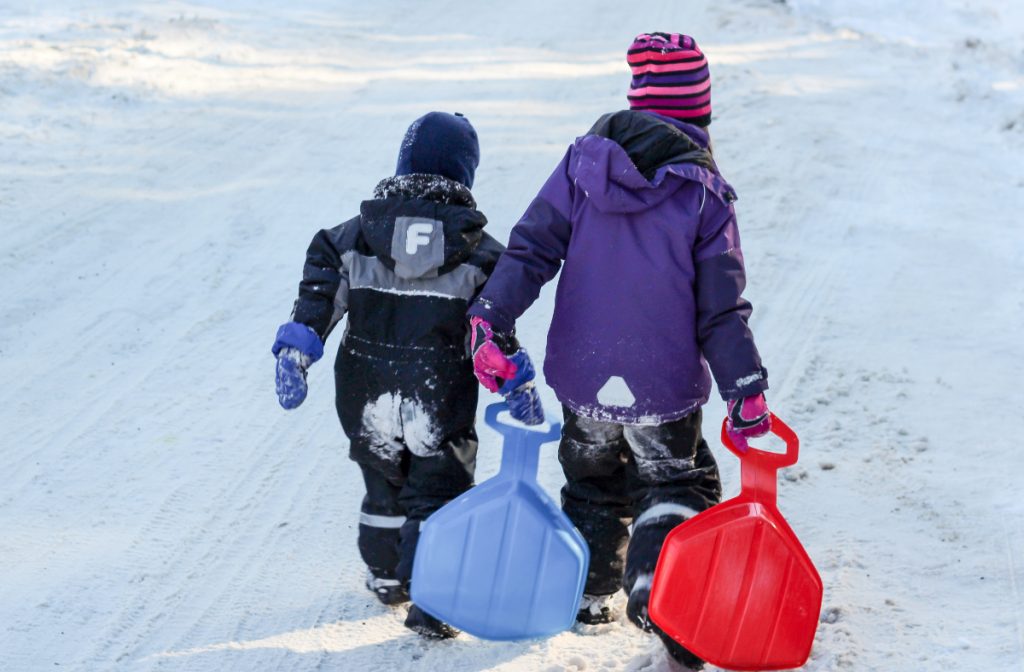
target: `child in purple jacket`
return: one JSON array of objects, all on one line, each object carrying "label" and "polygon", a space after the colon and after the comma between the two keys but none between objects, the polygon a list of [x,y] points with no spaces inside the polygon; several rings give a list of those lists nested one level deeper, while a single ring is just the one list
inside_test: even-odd
[{"label": "child in purple jacket", "polygon": [[475,373],[492,392],[502,379],[514,379],[518,366],[503,354],[502,339],[513,332],[516,319],[536,300],[541,286],[561,271],[548,340],[544,375],[563,405],[564,425],[558,454],[567,481],[562,490],[563,509],[590,544],[591,562],[580,622],[597,624],[612,619],[607,599],[622,586],[628,596],[627,617],[643,630],[658,632],[673,658],[696,670],[704,663],[661,632],[646,616],[651,579],[665,535],[681,522],[721,501],[721,488],[716,463],[701,433],[701,406],[708,401],[711,386],[708,363],[727,406],[732,430],[750,438],[767,433],[770,421],[764,397],[766,375],[747,323],[752,307],[741,296],[746,280],[734,208],[735,192],[718,172],[710,148],[710,76],[706,59],[691,36],[653,32],[638,36],[626,55],[634,77],[628,97],[631,109],[606,115],[572,145],[511,233],[509,245],[481,294],[470,309]]}]

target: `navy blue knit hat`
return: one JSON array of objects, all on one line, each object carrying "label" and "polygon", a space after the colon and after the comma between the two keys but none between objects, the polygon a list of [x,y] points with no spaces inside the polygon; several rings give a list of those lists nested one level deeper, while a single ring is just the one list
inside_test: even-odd
[{"label": "navy blue knit hat", "polygon": [[457,113],[431,112],[413,122],[405,134],[397,161],[396,175],[405,175],[415,173],[438,174],[457,181],[471,189],[473,183],[475,171],[479,163],[479,145],[476,132],[468,119]]}]

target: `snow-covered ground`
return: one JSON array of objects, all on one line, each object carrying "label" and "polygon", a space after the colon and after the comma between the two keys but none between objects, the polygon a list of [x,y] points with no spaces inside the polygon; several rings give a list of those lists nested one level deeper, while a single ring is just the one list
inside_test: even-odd
[{"label": "snow-covered ground", "polygon": [[[634,33],[657,29],[695,34],[712,62],[715,148],[721,166],[738,192],[757,338],[771,378],[770,404],[802,434],[803,458],[782,480],[781,506],[820,568],[826,589],[823,618],[808,671],[1024,671],[1024,460],[1019,443],[1024,320],[1024,10],[1005,2],[771,1],[462,3],[458,2],[16,2],[0,0],[0,571],[0,670],[377,670],[658,671],[668,668],[653,641],[624,623],[581,629],[535,643],[421,642],[364,590],[355,539],[361,483],[335,419],[330,361],[314,367],[308,403],[288,414],[275,403],[269,349],[277,324],[287,319],[310,235],[351,215],[392,167],[401,135],[410,120],[431,109],[464,112],[480,131],[483,157],[475,193],[501,240],[569,143],[601,113],[623,106],[628,77],[623,53]],[[520,324],[525,343],[539,360],[553,295],[549,288]],[[497,437],[484,429],[479,478],[495,473]],[[552,445],[543,460],[541,482],[554,493],[562,480]],[[735,459],[718,450],[729,491],[739,487]],[[706,433],[713,437],[724,407],[717,399],[708,406]]]}]

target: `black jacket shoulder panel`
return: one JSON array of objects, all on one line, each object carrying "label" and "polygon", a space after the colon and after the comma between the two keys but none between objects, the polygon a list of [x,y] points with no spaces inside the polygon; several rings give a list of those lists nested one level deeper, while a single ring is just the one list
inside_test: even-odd
[{"label": "black jacket shoulder panel", "polygon": [[310,326],[324,341],[345,310],[348,289],[347,276],[342,259],[346,252],[358,249],[360,241],[360,218],[357,216],[332,228],[319,230],[308,247],[303,272],[303,278],[299,286],[299,294],[293,308],[292,319]]},{"label": "black jacket shoulder panel", "polygon": [[491,275],[501,255],[506,250],[505,246],[486,232],[484,232],[481,237],[479,242],[471,253],[467,262],[481,268],[488,277]]}]

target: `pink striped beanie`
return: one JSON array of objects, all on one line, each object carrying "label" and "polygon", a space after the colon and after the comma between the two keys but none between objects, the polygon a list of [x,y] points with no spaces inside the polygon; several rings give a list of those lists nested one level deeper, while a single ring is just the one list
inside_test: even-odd
[{"label": "pink striped beanie", "polygon": [[627,60],[633,74],[628,98],[631,109],[648,111],[679,119],[700,126],[708,126],[711,119],[710,84],[710,74],[706,58],[692,37],[675,33],[654,32],[638,35],[627,52]]}]

